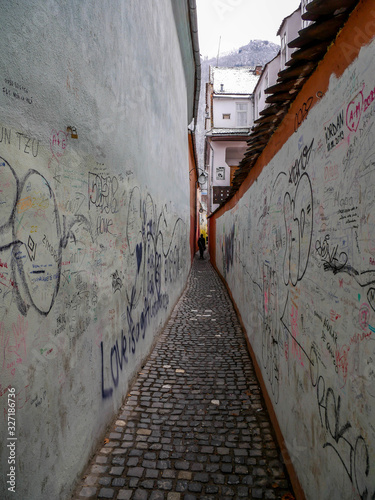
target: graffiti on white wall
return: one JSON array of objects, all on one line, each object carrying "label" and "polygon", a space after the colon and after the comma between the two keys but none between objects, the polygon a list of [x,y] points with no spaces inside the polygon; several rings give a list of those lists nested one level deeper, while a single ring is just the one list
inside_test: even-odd
[{"label": "graffiti on white wall", "polygon": [[0,397],[5,396],[9,387],[16,387],[17,409],[48,406],[49,390],[34,376],[30,377],[30,368],[37,374],[47,369],[55,372],[60,390],[67,381],[79,355],[73,356],[71,352],[78,348],[84,360],[96,374],[98,395],[105,399],[112,397],[122,378],[127,383],[128,377],[125,368],[136,355],[147,334],[151,335],[146,344],[151,345],[155,328],[171,308],[170,295],[175,301],[176,283],[182,287],[190,262],[187,225],[170,202],[157,203],[149,192],[136,185],[132,172],[113,174],[102,163],[86,158],[87,168],[77,168],[66,132],[52,130],[49,146],[3,125],[0,131]]},{"label": "graffiti on white wall", "polygon": [[[373,45],[362,50],[360,58],[337,80],[332,80],[328,91],[304,119],[296,121],[294,134],[266,167],[255,183],[232,210],[217,220],[217,262],[230,287],[243,318],[271,397],[295,467],[308,497],[375,498],[375,283],[375,105]],[[330,486],[326,484],[325,470],[330,470]]]}]

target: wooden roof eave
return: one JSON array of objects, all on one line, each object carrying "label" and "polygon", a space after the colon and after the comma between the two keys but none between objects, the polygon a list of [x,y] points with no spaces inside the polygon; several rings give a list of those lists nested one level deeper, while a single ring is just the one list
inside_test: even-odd
[{"label": "wooden roof eave", "polygon": [[351,10],[358,2],[358,0],[314,0],[306,5],[306,12],[302,15],[302,19],[306,20],[315,21],[320,18],[324,16],[331,16],[336,15],[344,11]]},{"label": "wooden roof eave", "polygon": [[316,22],[309,26],[299,31],[299,36],[295,39],[288,43],[288,47],[293,48],[302,48],[307,44],[317,40],[321,41],[332,40],[336,35],[338,30],[342,25],[344,21],[347,17],[347,12],[334,17],[326,19],[320,22]]}]

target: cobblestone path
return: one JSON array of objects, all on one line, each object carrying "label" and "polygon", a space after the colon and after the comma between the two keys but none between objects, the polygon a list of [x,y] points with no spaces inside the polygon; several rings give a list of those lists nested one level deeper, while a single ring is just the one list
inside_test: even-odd
[{"label": "cobblestone path", "polygon": [[261,499],[293,499],[290,487],[247,348],[242,330],[224,285],[208,261],[195,258],[187,287],[151,354],[130,390],[130,394],[103,446],[90,463],[84,476],[72,498],[81,500],[85,498],[105,498],[128,500]]}]

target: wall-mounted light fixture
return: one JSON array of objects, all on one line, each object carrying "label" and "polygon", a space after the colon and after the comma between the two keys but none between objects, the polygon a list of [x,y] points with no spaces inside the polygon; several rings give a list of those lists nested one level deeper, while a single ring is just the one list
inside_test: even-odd
[{"label": "wall-mounted light fixture", "polygon": [[207,180],[208,174],[206,172],[202,171],[203,172],[199,175],[198,180],[198,182],[201,186],[205,184]]},{"label": "wall-mounted light fixture", "polygon": [[[206,183],[208,175],[207,172],[204,171],[200,169],[197,169],[201,172],[199,176],[198,177],[198,182],[200,186],[204,185]],[[194,168],[189,171],[189,175],[194,170],[196,169]]]}]

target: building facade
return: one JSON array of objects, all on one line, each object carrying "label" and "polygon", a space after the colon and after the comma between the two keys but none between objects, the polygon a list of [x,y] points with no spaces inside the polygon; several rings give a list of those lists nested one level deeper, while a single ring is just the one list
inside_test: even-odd
[{"label": "building facade", "polygon": [[307,22],[303,20],[301,16],[306,10],[307,1],[305,1],[301,10],[301,6],[283,20],[276,35],[280,37],[280,50],[276,57],[266,64],[262,72],[254,90],[254,120],[259,119],[261,113],[268,105],[266,101],[268,96],[266,90],[277,83],[279,72],[285,69],[286,65],[295,49],[288,46],[291,41],[297,38],[299,30],[303,28]]},{"label": "building facade", "polygon": [[254,121],[254,109],[253,90],[259,78],[261,67],[254,68],[244,67],[232,68],[210,67],[210,75],[206,93],[206,117],[205,166],[208,172],[208,213],[213,212],[225,199],[229,193],[233,176],[246,150],[246,140]]}]

